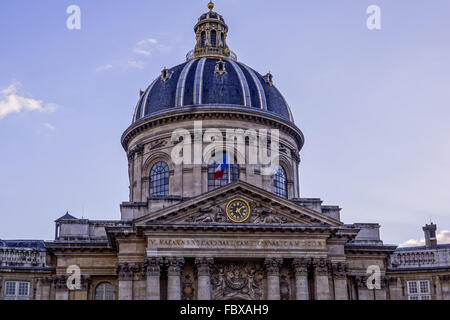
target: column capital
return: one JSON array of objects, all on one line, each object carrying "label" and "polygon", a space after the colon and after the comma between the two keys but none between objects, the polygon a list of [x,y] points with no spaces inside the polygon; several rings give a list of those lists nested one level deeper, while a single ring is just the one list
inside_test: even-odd
[{"label": "column capital", "polygon": [[169,257],[164,259],[166,260],[164,261],[168,268],[168,275],[171,276],[178,276],[181,274],[181,270],[184,265],[185,261],[183,257]]},{"label": "column capital", "polygon": [[294,259],[292,263],[292,268],[295,274],[295,275],[302,276],[307,276],[308,270],[308,265],[310,264],[310,260],[306,258],[296,258],[298,259]]},{"label": "column capital", "polygon": [[161,271],[161,267],[163,264],[163,259],[158,257],[149,257],[145,259],[144,264],[145,269],[147,276],[160,276]]},{"label": "column capital", "polygon": [[118,276],[118,280],[121,281],[129,281],[133,280],[133,265],[125,262],[126,263],[117,263],[116,266],[116,272]]},{"label": "column capital", "polygon": [[332,263],[332,267],[333,277],[336,279],[347,279],[348,268],[348,264],[341,262],[337,262],[339,263]]},{"label": "column capital", "polygon": [[200,276],[210,276],[211,269],[214,263],[214,259],[209,257],[207,258],[196,258],[195,261],[195,265],[197,269],[197,275]]},{"label": "column capital", "polygon": [[57,275],[53,276],[52,281],[55,289],[57,290],[61,290],[68,289],[67,286],[67,276],[63,275],[61,275],[55,276]]},{"label": "column capital", "polygon": [[281,258],[266,258],[264,262],[265,267],[266,269],[267,275],[271,276],[275,276],[279,275],[279,270],[283,263],[283,259]]},{"label": "column capital", "polygon": [[[52,284],[53,280],[51,277],[45,277],[43,278],[39,278],[38,281],[39,285],[44,286],[48,286]],[[1,282],[1,278],[0,276],[0,280]]]},{"label": "column capital", "polygon": [[318,258],[320,259],[314,258],[316,259],[313,259],[312,263],[315,273],[320,276],[324,276],[328,275],[328,269],[329,271],[327,259],[323,258]]}]

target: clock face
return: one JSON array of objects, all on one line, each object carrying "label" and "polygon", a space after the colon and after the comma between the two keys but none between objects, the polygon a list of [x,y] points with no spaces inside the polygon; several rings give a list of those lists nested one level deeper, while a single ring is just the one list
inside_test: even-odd
[{"label": "clock face", "polygon": [[245,200],[241,199],[237,199],[233,200],[228,204],[226,212],[229,219],[234,222],[239,223],[245,222],[250,217],[251,213],[251,209],[249,205]]}]

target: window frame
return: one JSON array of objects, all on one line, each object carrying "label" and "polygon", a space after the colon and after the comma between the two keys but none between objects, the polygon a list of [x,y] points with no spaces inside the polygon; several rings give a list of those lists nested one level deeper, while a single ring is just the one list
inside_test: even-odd
[{"label": "window frame", "polygon": [[[157,161],[150,167],[149,180],[149,197],[166,197],[170,195],[170,169],[168,164],[164,161]],[[155,170],[161,169],[162,167],[162,171],[155,171]]]},{"label": "window frame", "polygon": [[[4,288],[4,300],[30,300],[31,283],[28,281],[8,280],[9,281],[5,281]],[[21,290],[23,290],[23,289],[22,285],[26,285],[26,294],[20,294]],[[14,291],[14,293],[8,293],[8,289],[12,289],[11,288],[10,284],[15,284],[13,285]]]},{"label": "window frame", "polygon": [[[97,301],[112,301],[116,300],[116,288],[111,282],[105,281],[102,282],[98,283],[94,291],[94,300]],[[102,288],[102,299],[97,299],[98,295],[98,291]],[[112,299],[107,299],[108,295],[109,294],[107,293],[112,294]],[[109,291],[108,293],[108,289],[112,289]]]},{"label": "window frame", "polygon": [[[207,173],[207,182],[208,192],[215,190],[235,182],[239,181],[240,177],[240,170],[239,166],[235,160],[233,164],[229,164],[229,169],[226,169],[222,178],[215,180],[214,178],[215,172],[219,164],[215,161],[209,164],[207,168],[208,168]],[[228,175],[231,170],[231,178],[229,183]]]},{"label": "window frame", "polygon": [[[285,167],[283,165],[279,165],[278,168],[277,172],[273,177],[273,193],[276,195],[285,199],[289,198],[288,177],[287,171]],[[283,173],[282,175],[279,173]],[[284,191],[284,193],[281,192]]]},{"label": "window frame", "polygon": [[428,280],[414,280],[410,281],[407,281],[407,286],[408,300],[431,300],[431,292],[430,281]]}]

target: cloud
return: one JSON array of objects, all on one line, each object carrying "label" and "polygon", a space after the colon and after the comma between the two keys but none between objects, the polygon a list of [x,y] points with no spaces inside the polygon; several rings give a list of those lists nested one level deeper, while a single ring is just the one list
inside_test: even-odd
[{"label": "cloud", "polygon": [[45,103],[41,100],[38,100],[17,94],[20,87],[20,82],[14,82],[8,87],[0,91],[0,120],[9,115],[14,113],[27,112],[31,112],[35,111],[43,113],[52,113],[56,111],[59,106],[53,103]]},{"label": "cloud", "polygon": [[105,65],[104,65],[97,67],[95,71],[98,72],[109,70],[113,68],[113,65],[111,64],[107,64]]},{"label": "cloud", "polygon": [[52,124],[48,123],[45,123],[43,124],[44,128],[45,128],[50,131],[55,131],[56,129]]},{"label": "cloud", "polygon": [[[443,231],[442,231],[437,234],[437,238],[438,244],[450,244],[450,231],[445,230]],[[412,239],[407,241],[399,246],[400,247],[411,247],[424,246],[425,244],[425,239],[423,238],[419,240]]]},{"label": "cloud", "polygon": [[147,38],[137,42],[129,56],[125,59],[121,59],[110,64],[101,65],[95,69],[96,72],[100,72],[112,69],[117,67],[125,70],[130,69],[137,69],[141,70],[145,68],[151,56],[157,53],[167,53],[172,49],[168,46],[159,43],[157,39],[151,38]]},{"label": "cloud", "polygon": [[154,50],[159,50],[163,47],[157,43],[159,42],[155,39],[149,38],[140,41],[137,43],[133,50],[133,52],[137,54],[146,56],[150,56]]}]

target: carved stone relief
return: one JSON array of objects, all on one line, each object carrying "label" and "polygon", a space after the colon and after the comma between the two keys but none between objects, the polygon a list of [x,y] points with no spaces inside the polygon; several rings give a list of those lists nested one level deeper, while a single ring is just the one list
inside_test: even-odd
[{"label": "carved stone relief", "polygon": [[261,300],[263,297],[263,286],[264,270],[260,264],[252,263],[229,263],[225,264],[217,264],[214,266],[211,280],[213,293],[213,300]]}]

